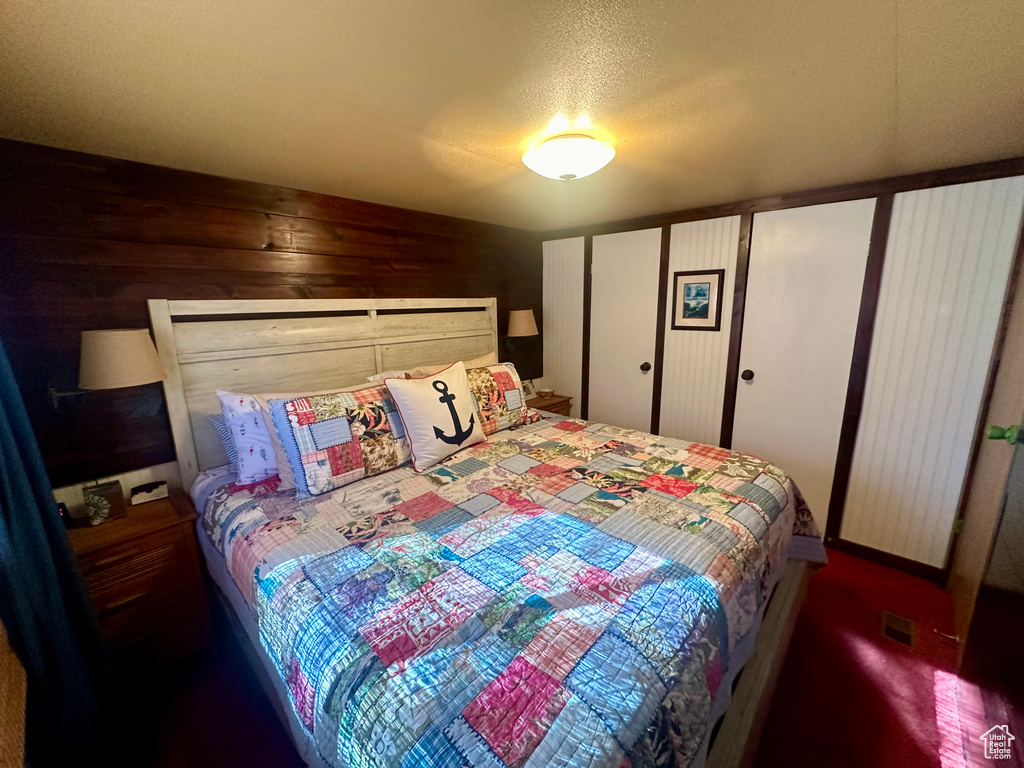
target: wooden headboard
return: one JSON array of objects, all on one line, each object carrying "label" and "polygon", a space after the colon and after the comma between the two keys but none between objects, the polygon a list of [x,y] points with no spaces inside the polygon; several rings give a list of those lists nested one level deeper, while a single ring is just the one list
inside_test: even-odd
[{"label": "wooden headboard", "polygon": [[496,298],[475,299],[203,300],[148,300],[154,338],[167,375],[164,388],[173,436],[183,484],[188,489],[200,471],[227,463],[223,447],[208,417],[221,412],[216,389],[249,393],[291,393],[337,388],[366,382],[367,376],[385,371],[435,365],[497,353]]}]

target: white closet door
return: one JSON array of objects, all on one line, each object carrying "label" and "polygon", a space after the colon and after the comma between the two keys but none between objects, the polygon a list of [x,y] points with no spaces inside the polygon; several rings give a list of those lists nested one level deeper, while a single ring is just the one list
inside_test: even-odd
[{"label": "white closet door", "polygon": [[535,383],[572,397],[570,416],[579,417],[582,369],[584,271],[584,237],[543,242],[543,294],[544,376]]},{"label": "white closet door", "polygon": [[666,304],[666,329],[661,414],[659,433],[671,437],[718,445],[721,437],[722,413],[728,357],[740,223],[740,216],[676,224],[671,227],[669,275],[682,271],[725,269],[725,277],[722,287],[721,330],[717,332],[672,330],[673,286],[670,278],[668,300]]},{"label": "white closet door", "polygon": [[[661,234],[660,228],[597,236],[593,238],[592,264],[590,345],[589,419],[642,430],[650,430],[657,317]],[[644,372],[640,367],[647,362],[653,369]]]},{"label": "white closet door", "polygon": [[824,531],[836,461],[857,324],[875,203],[869,199],[754,214],[740,363],[740,370],[753,372],[753,379],[738,381],[732,448],[761,457],[786,471],[802,491],[818,525]]},{"label": "white closet door", "polygon": [[1024,206],[1024,178],[1011,178],[902,193],[895,198],[863,405],[840,535],[844,539],[936,567],[943,567],[960,496]]}]

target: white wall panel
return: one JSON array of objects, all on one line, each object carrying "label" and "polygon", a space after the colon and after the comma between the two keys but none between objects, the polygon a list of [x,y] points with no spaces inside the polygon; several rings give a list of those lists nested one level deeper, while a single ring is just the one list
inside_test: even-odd
[{"label": "white wall panel", "polygon": [[864,401],[841,532],[841,538],[937,567],[943,567],[965,473],[1024,204],[1024,179],[1018,177],[896,194]]},{"label": "white wall panel", "polygon": [[[593,241],[591,284],[589,409],[589,419],[646,431],[650,431],[653,390],[653,362],[655,358],[661,242],[661,228],[594,236]],[[652,368],[645,372],[640,369],[646,361]]]},{"label": "white wall panel", "polygon": [[[739,215],[725,218],[675,224],[671,228],[669,275],[669,295],[667,303],[660,433],[667,436],[717,445],[720,441],[721,423],[730,333],[740,221]],[[672,274],[678,271],[706,270],[725,269],[725,279],[722,289],[721,331],[716,332],[672,330]]]},{"label": "white wall panel", "polygon": [[875,208],[874,199],[862,199],[758,213],[753,217],[740,364],[740,370],[750,369],[755,378],[738,381],[732,448],[769,460],[787,472],[802,492],[821,531],[825,529],[839,445]]},{"label": "white wall panel", "polygon": [[581,389],[583,336],[584,252],[584,237],[543,242],[543,343],[544,377],[535,381],[538,385],[554,389],[557,393],[572,396],[571,416],[579,417]]}]

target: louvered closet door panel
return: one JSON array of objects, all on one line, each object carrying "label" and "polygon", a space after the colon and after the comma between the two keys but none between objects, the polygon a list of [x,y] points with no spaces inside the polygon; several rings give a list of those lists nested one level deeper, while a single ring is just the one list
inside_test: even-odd
[{"label": "louvered closet door panel", "polygon": [[572,396],[571,416],[579,417],[582,370],[584,268],[584,237],[543,242],[543,301],[544,367],[543,386],[553,389],[559,394]]},{"label": "louvered closet door panel", "polygon": [[[682,271],[725,269],[725,279],[722,289],[722,322],[720,332],[672,330],[672,301],[670,295],[666,309],[666,327],[660,433],[668,436],[716,445],[720,442],[722,412],[730,336],[740,216],[676,224],[671,227],[669,275]],[[670,279],[669,292],[674,289]]]},{"label": "louvered closet door panel", "polygon": [[789,473],[802,491],[821,531],[825,528],[838,449],[872,225],[875,201],[868,199],[760,213],[753,216],[740,368],[752,370],[755,378],[738,381],[732,448],[775,463]]},{"label": "louvered closet door panel", "polygon": [[1024,178],[987,181],[898,194],[895,198],[861,420],[856,443],[840,538],[933,566],[944,566],[965,473],[1024,205]]},{"label": "louvered closet door panel", "polygon": [[661,228],[597,236],[593,238],[591,300],[589,416],[591,420],[647,431],[651,425],[653,370],[641,371],[641,365],[646,362],[653,366],[655,352],[660,262]]}]

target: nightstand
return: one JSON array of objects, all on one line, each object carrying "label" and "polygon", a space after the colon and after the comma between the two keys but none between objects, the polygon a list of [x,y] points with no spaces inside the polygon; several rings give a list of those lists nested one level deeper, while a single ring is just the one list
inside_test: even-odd
[{"label": "nightstand", "polygon": [[570,416],[570,409],[572,402],[572,397],[570,396],[556,394],[546,398],[537,396],[532,398],[527,398],[526,404],[530,408],[546,411],[566,416]]},{"label": "nightstand", "polygon": [[97,525],[69,528],[68,536],[99,622],[102,635],[115,659],[131,663],[158,664],[176,659],[207,644],[210,622],[197,545],[193,525],[197,515],[183,497],[175,501],[164,499],[129,507],[126,516]]}]

